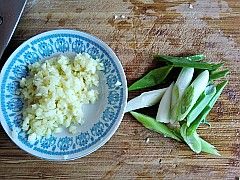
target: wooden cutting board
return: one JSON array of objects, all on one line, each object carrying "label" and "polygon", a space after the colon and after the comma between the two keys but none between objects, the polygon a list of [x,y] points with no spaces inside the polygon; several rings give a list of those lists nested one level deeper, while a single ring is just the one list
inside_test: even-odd
[{"label": "wooden cutting board", "polygon": [[[18,148],[7,136],[1,126],[0,131],[0,179],[47,178],[96,179],[136,179],[140,178],[157,179],[239,179],[240,173],[240,88],[239,78],[240,58],[240,0],[171,0],[117,0],[104,0],[100,1],[94,0],[85,1],[71,0],[29,0],[23,16],[8,48],[1,62],[1,66],[9,55],[24,41],[37,34],[48,30],[66,28],[81,30],[97,36],[107,43],[116,52],[122,63],[126,73],[129,85],[134,81],[156,65],[152,60],[152,54],[157,53],[175,55],[186,55],[200,53],[204,53],[211,62],[224,62],[231,72],[228,78],[229,83],[208,118],[211,123],[211,128],[204,126],[199,130],[199,134],[218,148],[222,156],[218,157],[204,154],[196,155],[185,145],[163,137],[144,128],[132,118],[129,114],[125,114],[124,118],[118,130],[108,143],[91,155],[74,161],[59,163],[48,162],[29,155]],[[129,94],[129,98],[136,96],[139,92]]]}]

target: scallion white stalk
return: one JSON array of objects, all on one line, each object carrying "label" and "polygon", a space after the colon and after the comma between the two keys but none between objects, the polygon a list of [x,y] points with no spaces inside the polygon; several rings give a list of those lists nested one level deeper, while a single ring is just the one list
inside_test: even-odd
[{"label": "scallion white stalk", "polygon": [[159,105],[157,114],[156,119],[158,122],[169,123],[170,121],[170,110],[171,104],[172,90],[174,83],[172,83],[167,89],[162,98]]},{"label": "scallion white stalk", "polygon": [[160,89],[147,92],[142,93],[141,95],[136,97],[132,99],[128,102],[126,107],[125,112],[127,112],[142,108],[147,107],[153,106],[154,105],[158,103],[161,99],[167,88],[162,88],[164,89]]}]

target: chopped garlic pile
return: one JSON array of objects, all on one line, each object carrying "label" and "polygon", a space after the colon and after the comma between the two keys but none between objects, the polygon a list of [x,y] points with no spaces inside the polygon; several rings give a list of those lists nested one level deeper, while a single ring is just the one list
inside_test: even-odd
[{"label": "chopped garlic pile", "polygon": [[82,54],[78,54],[73,58],[61,55],[42,62],[35,63],[29,66],[29,75],[20,81],[21,93],[25,102],[23,113],[24,120],[21,128],[29,134],[28,139],[31,143],[42,136],[49,136],[53,133],[58,133],[62,131],[62,127],[68,128],[69,132],[73,134],[77,132],[77,124],[83,124],[83,119],[82,104],[94,103],[97,99],[99,94],[96,88],[99,83],[98,71],[103,69],[103,65],[98,60],[94,60],[89,54],[85,53]]}]

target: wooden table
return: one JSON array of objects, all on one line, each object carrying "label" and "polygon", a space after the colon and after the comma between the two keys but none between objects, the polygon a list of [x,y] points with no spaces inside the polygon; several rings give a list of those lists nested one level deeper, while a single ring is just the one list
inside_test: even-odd
[{"label": "wooden table", "polygon": [[[203,154],[196,155],[185,145],[163,137],[144,128],[132,118],[129,114],[125,114],[124,118],[119,128],[110,141],[97,151],[86,157],[74,161],[57,163],[45,161],[34,157],[20,150],[7,136],[1,126],[0,131],[0,179],[8,178],[12,179],[35,178],[106,179],[135,179],[139,178],[168,179],[239,179],[240,173],[240,88],[239,84],[240,70],[240,0],[174,0],[170,1],[164,0],[125,0],[121,1],[111,0],[104,0],[100,1],[94,0],[85,1],[69,0],[29,0],[22,18],[1,63],[24,41],[35,35],[48,30],[66,28],[81,30],[97,36],[107,43],[116,52],[124,67],[129,85],[155,65],[152,59],[152,54],[156,53],[176,55],[184,55],[200,53],[204,53],[209,60],[216,62],[224,62],[231,72],[229,76],[229,83],[208,118],[211,122],[212,128],[204,126],[198,131],[202,136],[216,146],[223,156],[219,157]],[[139,93],[130,93],[130,99]],[[145,142],[148,137],[150,142]]]}]

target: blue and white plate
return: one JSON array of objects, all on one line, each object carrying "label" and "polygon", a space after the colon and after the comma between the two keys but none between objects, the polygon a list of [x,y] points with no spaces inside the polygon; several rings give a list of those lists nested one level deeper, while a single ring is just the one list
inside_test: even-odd
[{"label": "blue and white plate", "polygon": [[[9,58],[2,69],[0,77],[0,106],[0,118],[2,126],[8,135],[20,148],[33,155],[42,158],[50,160],[71,160],[85,156],[95,151],[107,142],[112,136],[117,129],[123,117],[127,99],[127,89],[126,78],[123,69],[119,60],[112,50],[101,40],[93,36],[83,32],[72,30],[52,30],[38,35],[26,41],[18,48],[14,52]],[[104,65],[104,70],[100,74],[100,88],[99,86],[100,95],[99,100],[93,105],[85,105],[83,108],[85,120],[84,124],[78,128],[78,134],[72,135],[65,131],[63,133],[46,138],[44,137],[32,144],[28,142],[26,133],[21,130],[23,101],[16,91],[19,87],[19,82],[21,78],[26,77],[27,73],[27,66],[35,62],[48,59],[59,54],[73,54],[87,52],[94,58],[99,58]]]}]

